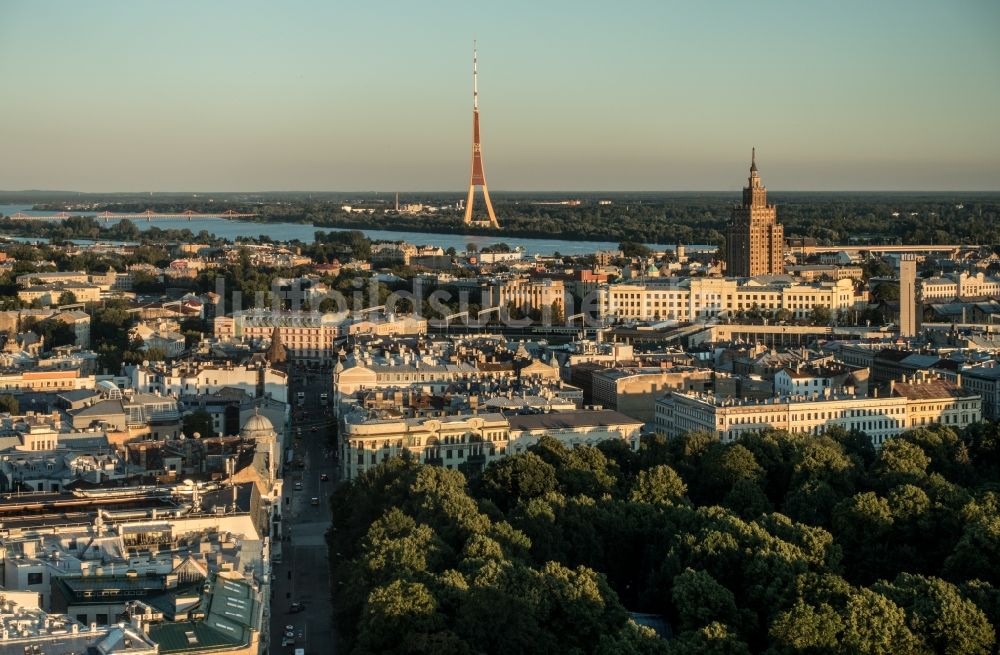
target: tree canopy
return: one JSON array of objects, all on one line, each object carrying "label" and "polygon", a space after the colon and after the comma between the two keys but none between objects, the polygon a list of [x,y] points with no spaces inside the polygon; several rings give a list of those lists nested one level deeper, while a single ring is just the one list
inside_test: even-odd
[{"label": "tree canopy", "polygon": [[[648,436],[636,453],[617,443],[571,449],[547,437],[528,450],[468,474],[394,458],[338,489],[330,541],[339,632],[357,652],[790,653],[991,653],[996,647],[996,627],[1000,622],[1000,495],[998,491],[998,426],[983,424],[960,433],[946,427],[921,428],[891,441],[877,453],[856,434],[836,431],[821,437],[769,431],[745,435],[731,444],[697,432],[674,440]],[[669,640],[631,620],[628,611],[659,615],[670,625]]]}]

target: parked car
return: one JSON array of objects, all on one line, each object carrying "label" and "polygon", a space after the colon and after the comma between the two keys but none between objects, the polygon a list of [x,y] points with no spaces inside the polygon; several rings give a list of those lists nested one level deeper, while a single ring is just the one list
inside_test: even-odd
[{"label": "parked car", "polygon": [[316,506],[320,505],[320,501],[318,497],[313,497],[311,500],[311,505]]},{"label": "parked car", "polygon": [[303,603],[298,602],[294,602],[290,604],[289,613],[296,613],[304,611],[305,607]]}]

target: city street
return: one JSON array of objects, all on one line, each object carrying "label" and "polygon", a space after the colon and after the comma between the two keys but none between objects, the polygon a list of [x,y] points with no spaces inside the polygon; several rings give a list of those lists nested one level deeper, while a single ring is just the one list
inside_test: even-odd
[{"label": "city street", "polygon": [[[287,445],[294,446],[294,460],[284,466],[284,478],[282,563],[272,565],[275,578],[273,585],[271,639],[270,654],[293,653],[296,648],[303,648],[307,655],[335,652],[330,591],[330,573],[325,535],[332,521],[329,500],[336,474],[326,428],[328,421],[326,409],[320,398],[321,394],[330,394],[331,381],[329,372],[304,374],[293,366],[290,371],[289,397],[292,408],[291,436]],[[294,635],[294,644],[282,645],[283,637],[289,632]],[[305,609],[294,613],[290,612],[293,603],[301,603]],[[297,393],[305,393],[304,403],[299,407]]]}]

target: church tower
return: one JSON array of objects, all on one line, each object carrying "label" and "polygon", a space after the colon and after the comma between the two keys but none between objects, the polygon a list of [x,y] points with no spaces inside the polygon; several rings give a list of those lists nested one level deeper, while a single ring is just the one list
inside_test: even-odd
[{"label": "church tower", "polygon": [[756,164],[755,152],[753,148],[748,184],[743,190],[742,204],[734,208],[726,237],[726,273],[732,277],[752,277],[760,275],[779,275],[784,273],[784,239],[783,226],[776,223],[776,206],[767,204],[766,189],[761,180]]}]

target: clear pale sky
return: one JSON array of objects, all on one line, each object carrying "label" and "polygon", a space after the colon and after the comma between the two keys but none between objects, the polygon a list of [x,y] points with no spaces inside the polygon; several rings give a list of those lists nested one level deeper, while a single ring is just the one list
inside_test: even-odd
[{"label": "clear pale sky", "polygon": [[472,39],[478,39],[483,150],[490,190],[735,190],[744,183],[752,145],[765,182],[772,190],[1000,190],[1000,3],[996,0],[666,1],[505,0],[501,2],[304,2],[135,2],[4,0],[0,2],[0,189],[67,189],[87,191],[193,190],[457,190],[467,188],[470,160]]}]

